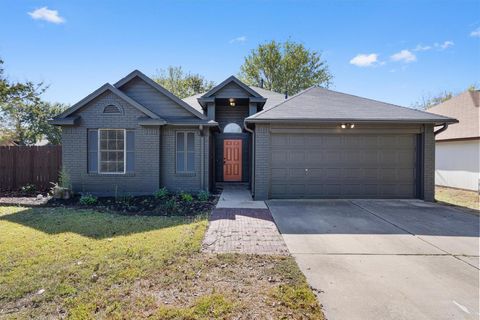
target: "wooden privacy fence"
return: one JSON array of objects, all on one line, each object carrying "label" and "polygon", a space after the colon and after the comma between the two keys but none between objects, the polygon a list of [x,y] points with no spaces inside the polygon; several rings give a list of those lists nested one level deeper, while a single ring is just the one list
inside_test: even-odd
[{"label": "wooden privacy fence", "polygon": [[0,146],[0,190],[6,191],[17,190],[26,185],[30,184],[34,185],[39,190],[46,190],[51,188],[51,182],[57,182],[61,168],[61,155],[62,151],[61,146]]}]

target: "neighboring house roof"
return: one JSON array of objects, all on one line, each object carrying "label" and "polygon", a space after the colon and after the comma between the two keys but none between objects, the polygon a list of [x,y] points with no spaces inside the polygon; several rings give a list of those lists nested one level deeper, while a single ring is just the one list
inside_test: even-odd
[{"label": "neighboring house roof", "polygon": [[[277,105],[285,100],[285,95],[272,91],[257,87],[253,86],[247,86],[251,89],[258,93],[262,98],[266,98],[266,101],[263,107],[265,110]],[[198,101],[198,99],[205,95],[207,93],[201,93],[183,99],[183,101],[187,103],[194,108],[200,111],[203,111],[202,107]]]},{"label": "neighboring house roof", "polygon": [[249,122],[293,121],[298,122],[337,122],[341,121],[370,122],[394,122],[417,123],[433,123],[440,124],[457,122],[454,119],[409,108],[338,92],[318,87],[311,87],[275,106],[251,116],[246,119]]},{"label": "neighboring house roof", "polygon": [[[129,97],[118,89],[110,84],[106,83],[101,87],[93,92],[89,95],[60,114],[61,115],[56,116],[52,122],[52,124],[58,124],[54,121],[57,119],[63,119],[68,117],[86,105],[94,99],[102,94],[107,91],[111,91],[110,92],[139,110],[140,111],[150,117],[154,119],[160,119],[159,116]],[[65,123],[57,123],[60,125]]]},{"label": "neighboring house roof", "polygon": [[436,136],[436,140],[464,139],[469,138],[480,138],[480,132],[479,121],[480,115],[480,90],[475,90],[473,91],[466,91],[446,101],[428,109],[429,112],[444,116],[452,117],[458,119],[459,123],[450,125],[446,131],[442,132]]},{"label": "neighboring house roof", "polygon": [[117,82],[114,86],[118,88],[126,84],[136,77],[138,77],[144,81],[155,89],[169,98],[194,115],[201,119],[206,119],[206,116],[201,112],[189,105],[166,89],[138,70],[135,70],[129,74],[125,77]]}]

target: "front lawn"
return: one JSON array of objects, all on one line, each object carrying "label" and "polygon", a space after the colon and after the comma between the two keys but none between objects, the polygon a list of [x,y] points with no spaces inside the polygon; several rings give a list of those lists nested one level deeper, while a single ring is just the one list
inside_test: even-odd
[{"label": "front lawn", "polygon": [[303,276],[291,257],[232,255],[207,255],[199,252],[201,243],[207,224],[206,216],[190,217],[129,216],[85,210],[60,208],[38,208],[0,207],[0,318],[61,318],[82,319],[97,318],[120,319],[200,319],[223,318],[228,319],[299,318],[322,319],[322,314],[314,294],[308,287]]},{"label": "front lawn", "polygon": [[445,203],[463,207],[475,210],[474,213],[479,214],[480,210],[479,205],[480,200],[480,196],[478,192],[472,191],[455,189],[451,188],[437,186],[435,190],[435,198],[437,201]]}]

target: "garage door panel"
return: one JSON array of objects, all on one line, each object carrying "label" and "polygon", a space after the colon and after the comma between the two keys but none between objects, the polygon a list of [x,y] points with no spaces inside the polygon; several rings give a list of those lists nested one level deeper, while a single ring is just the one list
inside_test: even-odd
[{"label": "garage door panel", "polygon": [[305,152],[303,151],[297,151],[295,150],[288,154],[288,157],[289,161],[294,162],[292,163],[299,162],[304,163],[306,157],[305,156]]},{"label": "garage door panel", "polygon": [[363,190],[363,195],[366,197],[372,197],[378,195],[378,191],[379,185],[377,184],[364,184],[363,187],[362,192]]},{"label": "garage door panel", "polygon": [[320,150],[308,150],[307,152],[306,150],[305,159],[307,163],[309,163],[314,164],[320,162],[318,161],[323,161],[324,155],[322,151]]},{"label": "garage door panel", "polygon": [[402,169],[398,169],[398,171],[399,179],[403,179],[403,181],[408,182],[414,182],[415,180],[416,170],[411,168],[400,168]]},{"label": "garage door panel", "polygon": [[318,197],[322,196],[324,193],[324,185],[322,184],[318,184],[314,183],[312,184],[308,184],[308,186],[306,189],[306,196],[307,198]]},{"label": "garage door panel", "polygon": [[341,150],[329,149],[324,149],[324,154],[323,158],[324,158],[326,163],[337,163],[342,160],[342,155]]},{"label": "garage door panel", "polygon": [[305,197],[306,193],[305,185],[303,184],[274,184],[276,185],[272,185],[272,193],[278,194],[280,199],[281,198],[301,198]]},{"label": "garage door panel", "polygon": [[324,145],[324,142],[323,137],[316,135],[305,135],[305,137],[304,141],[305,145],[313,146],[317,146]]},{"label": "garage door panel", "polygon": [[285,181],[288,177],[288,169],[286,168],[273,168],[271,171],[271,177],[272,181],[278,180],[279,181]]},{"label": "garage door panel", "polygon": [[287,163],[288,161],[288,155],[287,151],[279,150],[281,151],[272,151],[271,155],[272,157],[272,162],[279,163]]},{"label": "garage door panel", "polygon": [[358,168],[345,168],[344,170],[344,174],[345,178],[349,179],[353,179],[357,178],[362,177],[363,174],[362,169]]},{"label": "garage door panel", "polygon": [[[324,170],[321,168],[311,168],[309,169],[308,170],[308,174],[306,175],[306,179],[312,181],[312,183],[321,179],[324,177]],[[305,176],[305,173],[304,174]]]},{"label": "garage door panel", "polygon": [[411,152],[408,150],[399,150],[397,153],[397,163],[402,164],[410,165],[415,164],[416,160],[415,158],[415,154]]},{"label": "garage door panel", "polygon": [[286,146],[287,144],[288,139],[288,135],[284,134],[276,134],[271,136],[271,145],[274,146]]},{"label": "garage door panel", "polygon": [[288,145],[299,145],[297,146],[305,145],[305,135],[289,135],[288,138]]},{"label": "garage door panel", "polygon": [[310,198],[333,197],[348,197],[357,198],[361,197],[380,198],[415,198],[416,154],[416,138],[415,134],[401,135],[365,135],[313,134],[271,134],[272,143],[271,182],[271,196],[275,198],[292,198],[303,197]]}]

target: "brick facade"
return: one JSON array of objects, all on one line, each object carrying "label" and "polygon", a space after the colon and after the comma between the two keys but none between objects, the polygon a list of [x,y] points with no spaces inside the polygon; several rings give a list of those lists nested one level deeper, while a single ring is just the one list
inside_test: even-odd
[{"label": "brick facade", "polygon": [[[81,121],[78,127],[62,127],[62,140],[63,166],[70,176],[73,190],[77,192],[89,192],[103,195],[126,194],[150,194],[159,188],[160,158],[160,132],[158,128],[146,128],[138,125],[138,118],[146,115],[111,93],[106,92],[93,100],[81,110]],[[135,133],[135,164],[134,173],[122,174],[103,174],[87,172],[87,130],[100,128],[133,129]],[[114,104],[122,109],[122,114],[103,114],[103,108],[110,104]]]},{"label": "brick facade", "polygon": [[255,128],[255,132],[254,136],[255,142],[255,185],[255,190],[254,194],[255,200],[265,200],[269,198],[270,178],[270,125],[266,124],[258,124]]},{"label": "brick facade", "polygon": [[[203,137],[198,127],[192,127],[172,126],[168,125],[161,128],[161,170],[160,177],[161,185],[166,187],[170,190],[175,191],[180,191],[197,192],[200,190],[208,190],[209,182],[208,177],[209,145],[208,147],[209,137],[209,130],[203,130]],[[195,133],[195,173],[176,173],[176,131],[187,131]]]},{"label": "brick facade", "polygon": [[435,201],[435,142],[434,129],[433,125],[424,125],[423,142],[424,147],[423,176],[423,196],[424,200],[429,201]]}]

